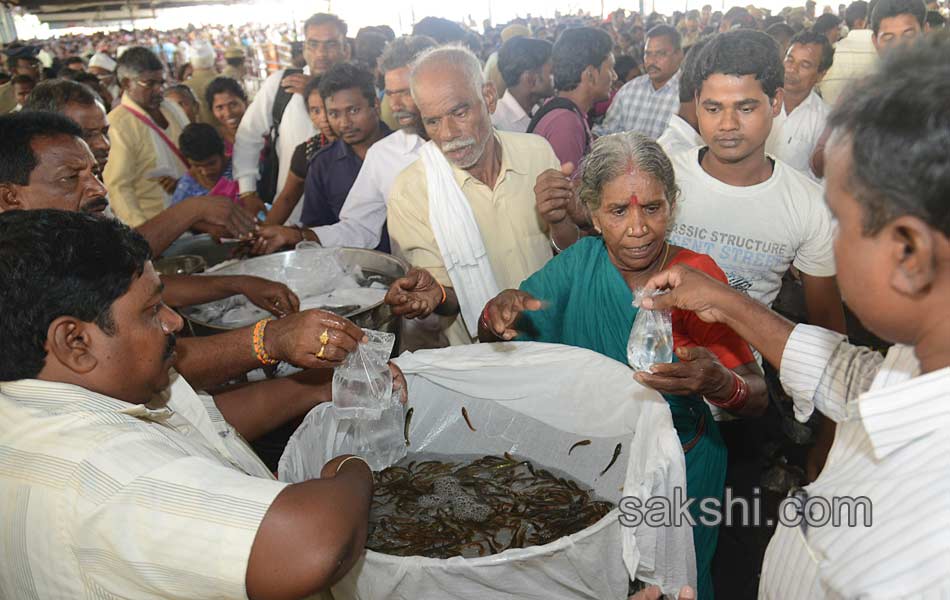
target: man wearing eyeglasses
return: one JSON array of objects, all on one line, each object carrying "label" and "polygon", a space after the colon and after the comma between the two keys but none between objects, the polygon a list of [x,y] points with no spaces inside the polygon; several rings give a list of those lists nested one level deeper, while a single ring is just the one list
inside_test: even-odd
[{"label": "man wearing eyeglasses", "polygon": [[659,25],[648,31],[644,55],[644,66],[646,73],[626,83],[614,97],[603,124],[594,128],[594,133],[599,136],[624,131],[635,131],[655,140],[663,133],[672,116],[679,108],[679,68],[683,58],[680,34],[674,27]]},{"label": "man wearing eyeglasses", "polygon": [[[302,92],[312,77],[322,75],[335,65],[350,60],[350,50],[346,39],[347,25],[338,16],[318,12],[304,23],[304,56],[308,66],[301,72],[280,71],[268,77],[246,111],[236,135],[233,159],[234,175],[239,182],[240,196],[245,205],[261,205],[261,200],[256,192],[259,175],[260,156],[266,136],[274,125],[275,113],[279,113],[279,126],[277,130],[276,149],[278,160],[277,196],[285,184],[294,149],[317,132],[310,119]],[[303,203],[298,203],[286,223],[292,225],[298,224]],[[284,109],[275,111],[275,104],[282,95],[286,103]],[[292,94],[288,102],[285,97],[287,93]]]},{"label": "man wearing eyeglasses", "polygon": [[187,172],[187,163],[177,146],[178,138],[189,120],[180,107],[163,99],[163,90],[165,83],[163,66],[158,57],[145,47],[133,47],[126,51],[118,61],[117,74],[123,93],[121,101],[109,114],[111,148],[108,162],[104,171],[104,181],[110,192],[110,201],[114,214],[127,225],[134,228],[155,217],[170,205],[170,198],[178,179]]}]

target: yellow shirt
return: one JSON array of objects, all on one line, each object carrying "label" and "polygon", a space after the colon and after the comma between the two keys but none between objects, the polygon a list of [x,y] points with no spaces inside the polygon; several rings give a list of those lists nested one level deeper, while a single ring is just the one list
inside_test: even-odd
[{"label": "yellow shirt", "polygon": [[6,114],[14,110],[17,104],[13,88],[12,83],[8,82],[4,84],[0,84],[0,114]]},{"label": "yellow shirt", "polygon": [[[146,111],[124,94],[119,106],[112,110],[109,114],[111,148],[108,162],[104,171],[104,182],[109,192],[110,204],[116,217],[130,227],[137,227],[157,215],[166,208],[166,203],[170,198],[156,181],[148,178],[149,173],[157,168],[169,169],[178,178],[185,174],[186,168],[154,131],[122,106],[128,106],[149,118]],[[180,135],[188,121],[182,109],[174,103],[163,101],[160,110],[170,124],[164,133],[176,146]]]},{"label": "yellow shirt", "polygon": [[[521,282],[541,268],[552,256],[552,249],[542,220],[536,209],[534,187],[537,178],[545,169],[559,169],[559,162],[548,142],[538,135],[496,131],[495,135],[501,145],[501,167],[495,187],[491,189],[465,171],[452,165],[455,180],[470,203],[474,217],[481,232],[496,281],[501,289],[518,288]],[[397,177],[390,192],[388,212],[388,228],[395,252],[414,266],[427,269],[442,285],[451,286],[441,253],[430,224],[426,174],[423,162],[418,159]],[[460,318],[456,318],[445,334],[452,345],[473,342]]]}]

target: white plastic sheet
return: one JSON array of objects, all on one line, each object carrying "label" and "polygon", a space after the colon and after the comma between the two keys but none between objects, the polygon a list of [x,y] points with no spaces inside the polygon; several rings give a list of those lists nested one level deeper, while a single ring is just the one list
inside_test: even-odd
[{"label": "white plastic sheet", "polygon": [[[685,487],[685,462],[667,405],[660,395],[635,383],[628,367],[588,350],[535,342],[475,345],[407,353],[395,360],[407,377],[410,401],[414,411],[410,431],[411,451],[447,454],[500,454],[506,451],[567,473],[602,497],[617,503],[624,496],[672,498],[674,487]],[[652,528],[644,524],[635,528],[621,527],[617,508],[592,527],[544,546],[510,550],[500,554],[476,559],[438,559],[391,556],[369,551],[355,568],[332,589],[336,599],[506,598],[625,598],[629,577],[660,585],[669,594],[686,584],[695,585],[695,566],[691,530],[687,527]],[[290,441],[279,465],[280,480],[296,482],[318,475],[332,448],[321,429],[324,412],[333,407],[324,404],[313,409]],[[624,444],[619,460],[603,477],[598,475],[609,462],[617,442]],[[593,442],[566,454],[572,443],[587,438]],[[465,406],[476,432],[471,432],[460,413]]]}]

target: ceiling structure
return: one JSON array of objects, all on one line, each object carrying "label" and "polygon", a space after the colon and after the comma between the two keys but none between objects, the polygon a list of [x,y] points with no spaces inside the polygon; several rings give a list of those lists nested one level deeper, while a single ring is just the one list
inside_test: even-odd
[{"label": "ceiling structure", "polygon": [[35,15],[42,21],[56,27],[79,26],[89,24],[102,24],[106,22],[128,21],[155,18],[155,10],[195,5],[220,4],[231,3],[225,0],[127,0],[123,1],[105,0],[2,0],[4,4],[15,6]]}]

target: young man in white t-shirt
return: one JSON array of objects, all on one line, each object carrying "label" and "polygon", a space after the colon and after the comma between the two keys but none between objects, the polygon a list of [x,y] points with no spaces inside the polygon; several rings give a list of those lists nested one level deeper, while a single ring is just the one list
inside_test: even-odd
[{"label": "young man in white t-shirt", "polygon": [[733,287],[770,306],[780,289],[782,277],[793,266],[801,274],[809,322],[839,331],[844,331],[843,309],[835,281],[835,268],[832,246],[833,225],[819,185],[781,161],[765,155],[765,146],[774,118],[782,108],[784,69],[776,42],[763,33],[741,30],[719,35],[704,48],[697,65],[697,116],[700,132],[706,145],[672,157],[682,195],[671,242],[711,256],[728,276]]},{"label": "young man in white t-shirt", "polygon": [[[681,196],[670,242],[711,256],[727,275],[731,286],[770,307],[781,289],[783,275],[793,266],[801,276],[809,323],[844,332],[844,312],[835,280],[832,218],[823,200],[821,187],[804,174],[764,152],[773,121],[783,107],[784,66],[777,43],[763,32],[739,30],[716,35],[701,52],[695,68],[697,120],[705,145],[672,157]],[[767,458],[765,450],[776,415],[765,418],[719,425],[730,454],[726,482],[736,496],[750,496],[760,484]],[[736,597],[747,593],[742,582],[755,582],[760,565],[761,539],[768,539],[767,530],[728,526],[722,529],[713,570],[717,596]]]}]

